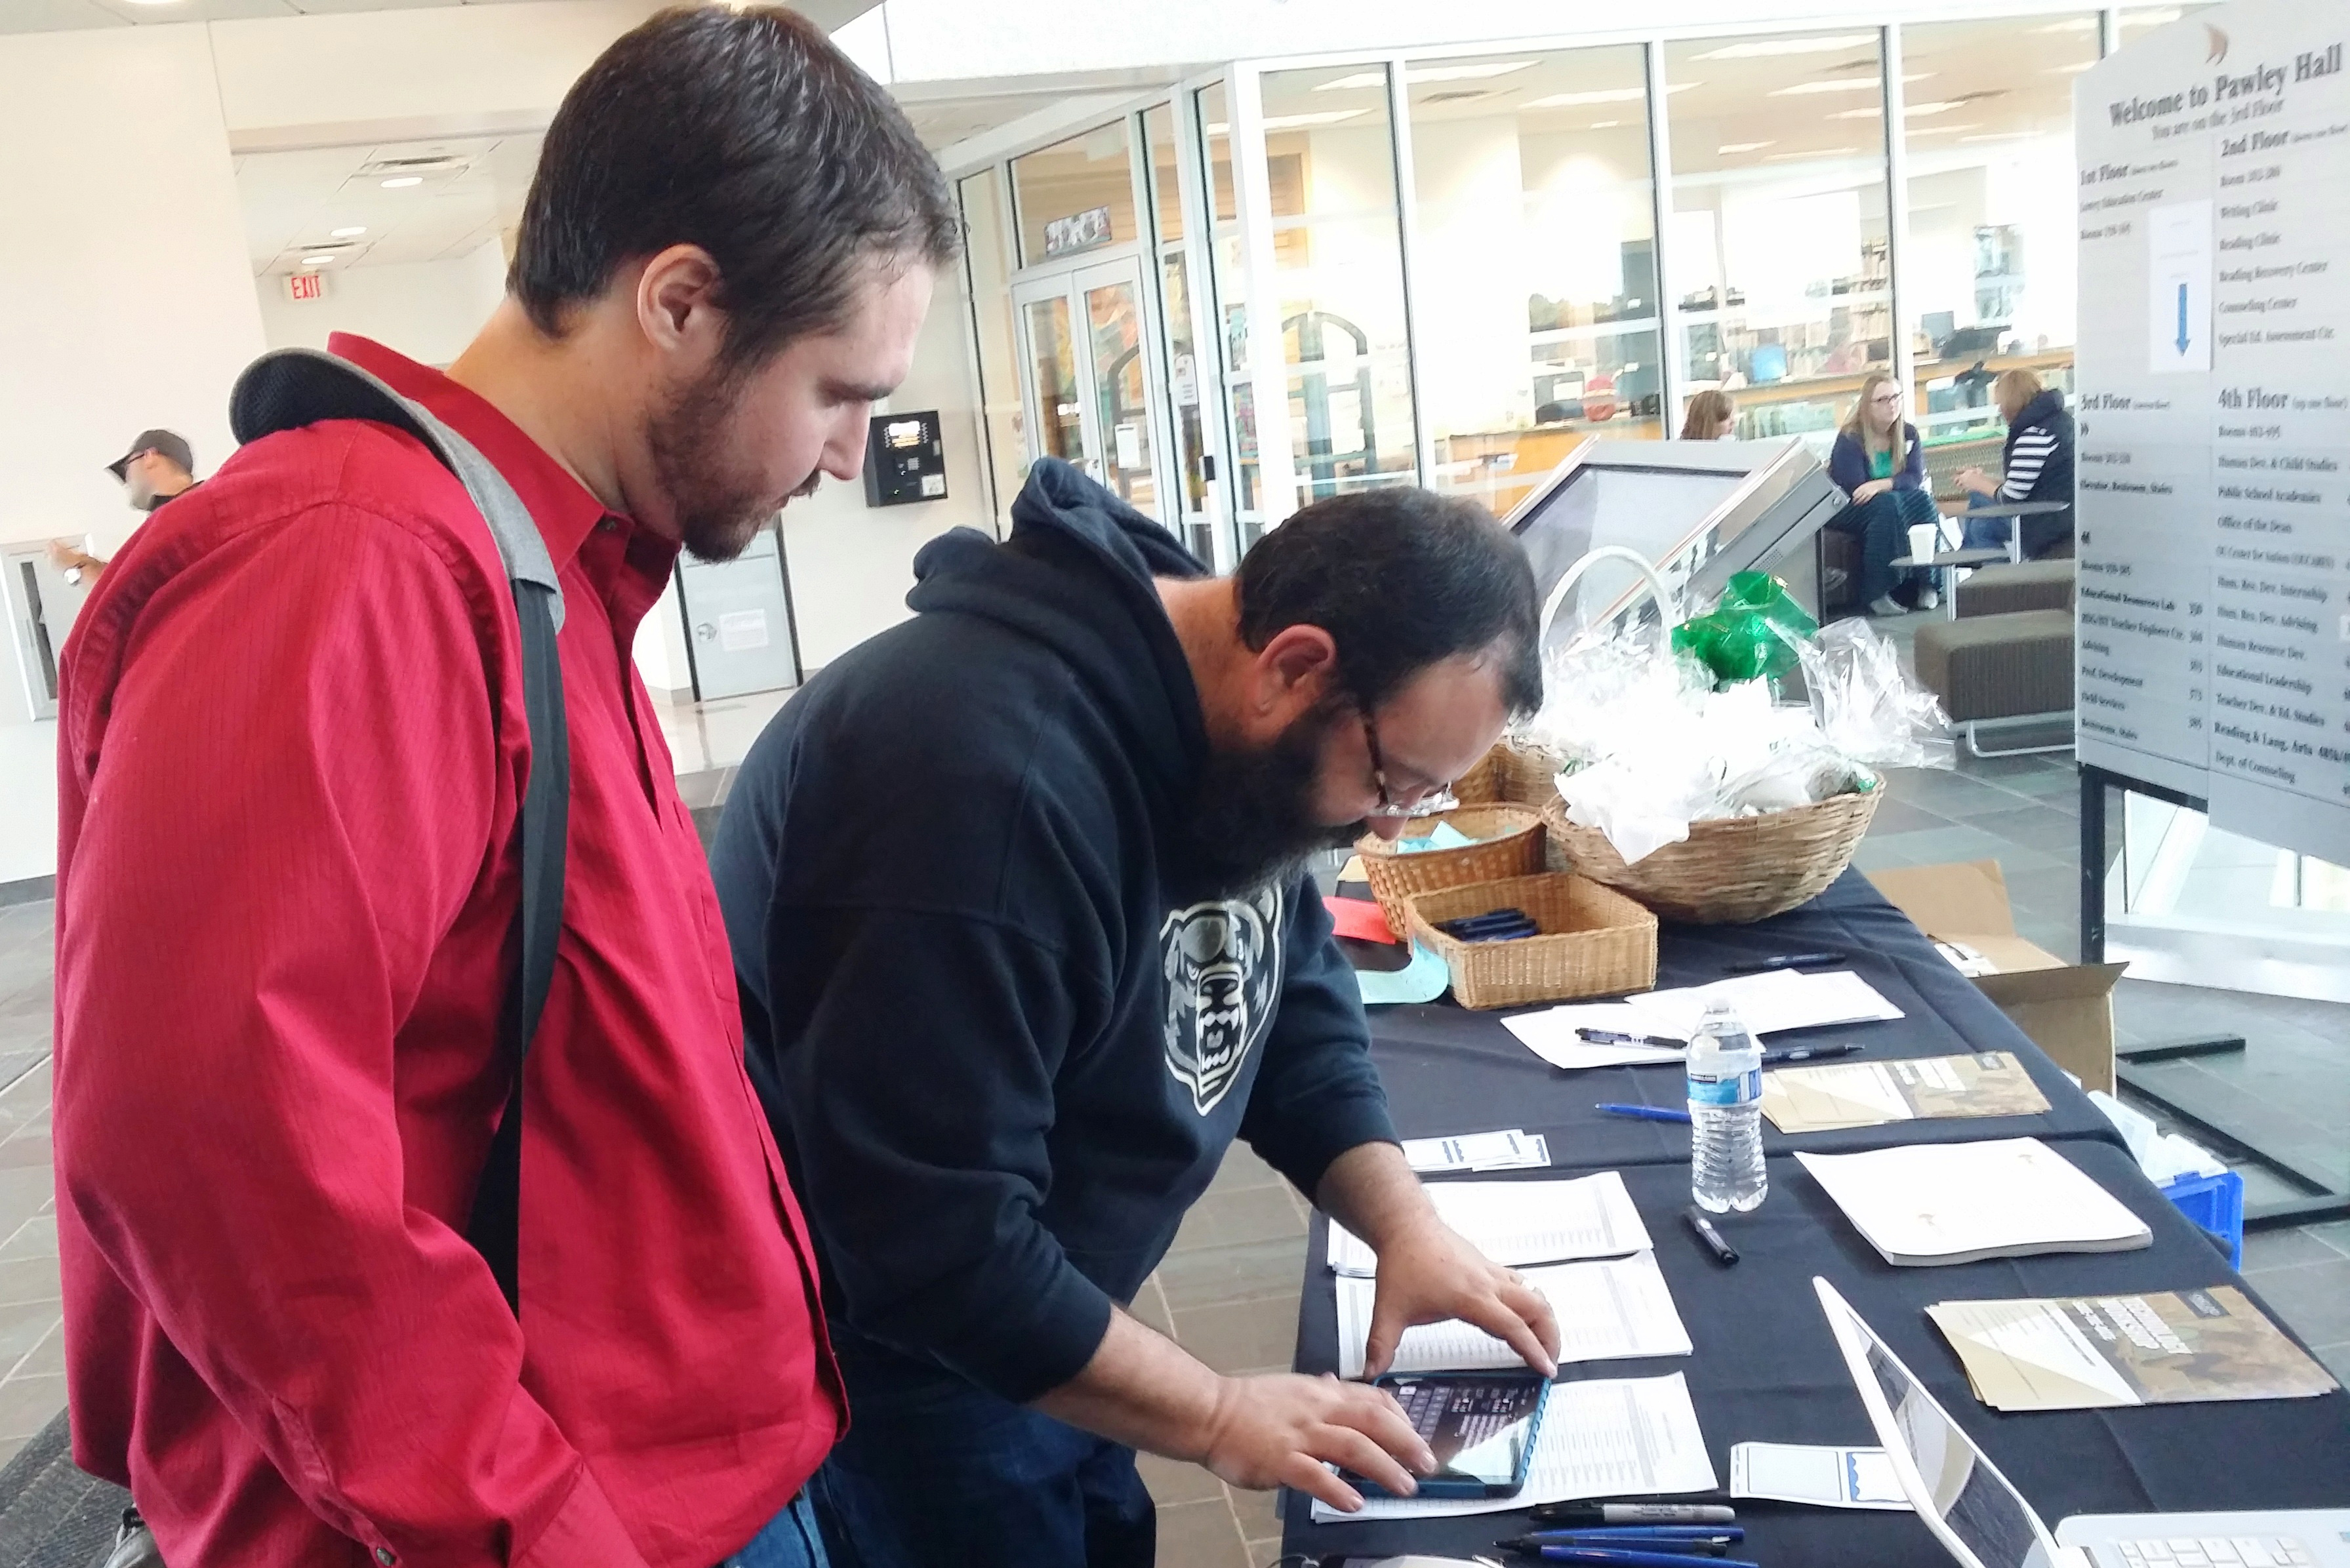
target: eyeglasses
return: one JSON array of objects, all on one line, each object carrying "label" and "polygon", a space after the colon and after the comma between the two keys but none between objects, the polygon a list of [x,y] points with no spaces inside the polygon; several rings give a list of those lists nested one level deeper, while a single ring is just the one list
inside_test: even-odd
[{"label": "eyeglasses", "polygon": [[1372,766],[1372,776],[1379,795],[1379,805],[1367,815],[1386,819],[1414,819],[1458,809],[1460,803],[1452,794],[1450,781],[1430,784],[1419,791],[1417,798],[1408,804],[1397,800],[1388,784],[1381,745],[1374,722],[1367,711],[1362,715],[1364,732]]},{"label": "eyeglasses", "polygon": [[1903,400],[1903,395],[1898,390],[1879,392],[1872,398],[1872,401],[1878,404],[1898,405]]}]

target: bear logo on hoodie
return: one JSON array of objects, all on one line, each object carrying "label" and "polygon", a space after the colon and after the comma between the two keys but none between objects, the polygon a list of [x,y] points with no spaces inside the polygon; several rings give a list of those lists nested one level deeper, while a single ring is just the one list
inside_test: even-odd
[{"label": "bear logo on hoodie", "polygon": [[1283,977],[1285,889],[1277,883],[1241,898],[1197,904],[1169,914],[1161,929],[1166,988],[1165,1047],[1170,1073],[1190,1089],[1195,1109],[1203,1117],[1211,1113],[1230,1091],[1248,1056],[1267,1033],[1275,1012]]}]

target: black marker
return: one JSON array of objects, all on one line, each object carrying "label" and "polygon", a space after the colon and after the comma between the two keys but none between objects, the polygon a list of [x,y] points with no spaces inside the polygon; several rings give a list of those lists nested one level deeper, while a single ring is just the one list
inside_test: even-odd
[{"label": "black marker", "polygon": [[1846,1042],[1842,1043],[1790,1047],[1763,1052],[1761,1058],[1762,1065],[1773,1065],[1846,1055],[1862,1051],[1864,1047],[1857,1043]]},{"label": "black marker", "polygon": [[[1692,1207],[1685,1211],[1685,1217],[1690,1226],[1720,1262],[1725,1265],[1734,1265],[1739,1260],[1739,1253],[1730,1246],[1709,1218],[1699,1209]],[[1716,1521],[1699,1521],[1696,1522],[1720,1522]]]},{"label": "black marker", "polygon": [[1541,1504],[1531,1511],[1531,1516],[1537,1523],[1573,1525],[1669,1525],[1729,1524],[1735,1521],[1735,1508],[1718,1504],[1627,1502],[1585,1502]]},{"label": "black marker", "polygon": [[1688,1048],[1688,1040],[1585,1027],[1578,1027],[1575,1032],[1578,1037],[1587,1043],[1602,1044],[1628,1044],[1682,1050]]}]

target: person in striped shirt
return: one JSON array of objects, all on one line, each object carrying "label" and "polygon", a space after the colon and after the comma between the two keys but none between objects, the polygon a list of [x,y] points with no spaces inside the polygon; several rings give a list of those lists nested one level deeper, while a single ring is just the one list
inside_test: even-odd
[{"label": "person in striped shirt", "polygon": [[1964,526],[1964,546],[2006,548],[2011,526],[2022,528],[2022,557],[2033,560],[2069,552],[2074,524],[2074,425],[2059,391],[2046,388],[2033,370],[2018,368],[2002,371],[1993,386],[1994,398],[2009,426],[2000,478],[1970,466],[1956,478],[1979,501],[1970,504],[2054,500],[2066,504],[2063,512],[2019,518],[1969,517]]}]

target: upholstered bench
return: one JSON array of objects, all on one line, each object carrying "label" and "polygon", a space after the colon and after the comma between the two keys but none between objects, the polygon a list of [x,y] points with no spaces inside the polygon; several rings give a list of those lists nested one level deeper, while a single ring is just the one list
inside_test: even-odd
[{"label": "upholstered bench", "polygon": [[1962,618],[2033,610],[2071,609],[2074,606],[2076,562],[2066,558],[1982,566],[1961,581],[1956,593],[1956,616]]},{"label": "upholstered bench", "polygon": [[2074,619],[2072,610],[2050,608],[1919,621],[1915,633],[1914,658],[1918,679],[1939,697],[1950,719],[1963,727],[1967,744],[1979,757],[2068,750],[2071,743],[1986,751],[1979,742],[1980,724],[2031,719],[2070,722],[2074,706]]}]

